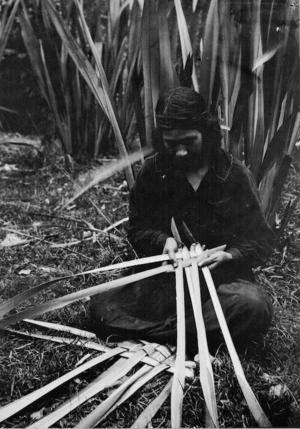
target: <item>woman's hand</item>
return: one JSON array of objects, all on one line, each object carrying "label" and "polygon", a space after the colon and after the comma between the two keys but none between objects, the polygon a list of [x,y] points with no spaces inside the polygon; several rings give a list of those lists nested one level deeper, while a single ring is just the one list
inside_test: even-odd
[{"label": "woman's hand", "polygon": [[212,254],[200,263],[198,266],[202,268],[206,266],[211,270],[226,262],[230,262],[233,258],[231,254],[231,253],[223,251],[217,251]]},{"label": "woman's hand", "polygon": [[163,251],[163,254],[168,254],[170,260],[175,269],[178,265],[176,257],[176,252],[178,251],[178,247],[177,243],[175,239],[171,237],[169,237],[166,241]]}]

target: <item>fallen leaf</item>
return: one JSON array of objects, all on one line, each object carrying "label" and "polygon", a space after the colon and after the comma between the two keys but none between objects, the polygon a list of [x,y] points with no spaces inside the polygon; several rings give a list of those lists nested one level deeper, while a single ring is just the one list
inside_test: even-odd
[{"label": "fallen leaf", "polygon": [[282,384],[278,384],[275,386],[271,386],[271,388],[269,390],[269,396],[276,397],[274,396],[281,398],[279,397],[283,397],[288,390],[288,388],[286,384],[280,383]]},{"label": "fallen leaf", "polygon": [[279,377],[275,375],[276,376],[272,375],[269,374],[265,373],[264,373],[262,376],[263,379],[267,382],[271,384],[273,384],[278,383],[279,379]]},{"label": "fallen leaf", "polygon": [[29,269],[22,269],[19,273],[19,275],[29,275],[31,272],[31,270]]},{"label": "fallen leaf", "polygon": [[58,271],[54,268],[52,267],[46,267],[43,266],[39,267],[40,269],[41,270],[48,273],[54,272]]},{"label": "fallen leaf", "polygon": [[44,407],[38,411],[35,412],[30,415],[30,416],[33,420],[37,420],[41,419],[44,415],[45,407]]},{"label": "fallen leaf", "polygon": [[0,242],[0,247],[10,247],[18,245],[27,243],[28,241],[22,238],[18,235],[13,233],[8,233],[5,238],[5,239]]},{"label": "fallen leaf", "polygon": [[7,172],[19,170],[18,169],[16,166],[16,164],[4,164],[4,165],[0,167],[0,171],[5,171]]}]

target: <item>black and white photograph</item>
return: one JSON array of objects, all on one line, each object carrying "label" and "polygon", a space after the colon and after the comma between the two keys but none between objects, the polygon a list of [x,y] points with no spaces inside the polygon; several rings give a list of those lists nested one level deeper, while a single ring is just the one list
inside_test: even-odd
[{"label": "black and white photograph", "polygon": [[0,428],[138,428],[300,428],[300,7],[299,0],[0,0]]}]

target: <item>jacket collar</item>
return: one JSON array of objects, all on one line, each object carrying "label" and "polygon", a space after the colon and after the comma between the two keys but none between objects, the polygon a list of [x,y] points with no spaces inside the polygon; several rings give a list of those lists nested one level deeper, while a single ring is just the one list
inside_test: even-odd
[{"label": "jacket collar", "polygon": [[[219,149],[215,158],[211,161],[209,170],[213,172],[217,178],[224,182],[227,180],[232,169],[233,159],[232,155],[226,152],[222,149]],[[175,172],[173,167],[170,163],[166,155],[159,153],[155,153],[154,158],[155,172],[160,175],[163,176],[171,172]]]}]

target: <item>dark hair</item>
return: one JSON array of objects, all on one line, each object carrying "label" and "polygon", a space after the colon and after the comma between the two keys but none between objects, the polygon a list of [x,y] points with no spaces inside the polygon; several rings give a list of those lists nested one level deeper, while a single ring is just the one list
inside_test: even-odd
[{"label": "dark hair", "polygon": [[161,96],[158,101],[156,108],[156,117],[157,127],[154,133],[154,143],[155,149],[161,152],[164,151],[162,132],[169,129],[195,129],[201,132],[203,140],[204,149],[207,154],[217,151],[220,147],[222,138],[221,131],[217,118],[213,117],[208,111],[207,106],[203,98],[198,93],[191,89],[186,87],[178,87]]}]

